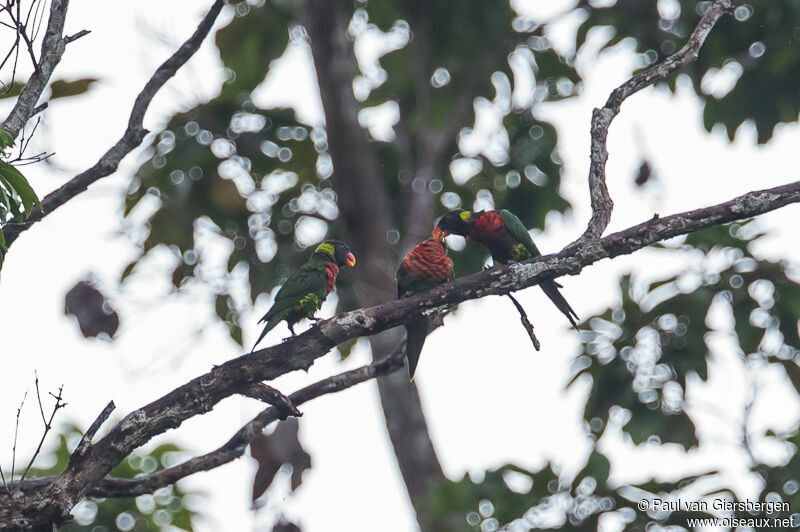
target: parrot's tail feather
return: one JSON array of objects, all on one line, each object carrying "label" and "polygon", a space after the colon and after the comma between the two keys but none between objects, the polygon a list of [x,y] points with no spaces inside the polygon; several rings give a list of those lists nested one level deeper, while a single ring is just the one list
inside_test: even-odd
[{"label": "parrot's tail feather", "polygon": [[256,347],[266,335],[270,331],[284,318],[276,316],[273,316],[268,319],[270,320],[262,319],[259,323],[266,320],[266,324],[260,335],[251,350],[251,353],[254,352]]},{"label": "parrot's tail feather", "polygon": [[563,296],[558,289],[561,286],[553,280],[549,280],[541,283],[540,286],[544,292],[555,305],[567,318],[575,329],[579,330],[576,319],[580,319]]},{"label": "parrot's tail feather", "polygon": [[411,321],[406,325],[407,337],[406,356],[407,356],[410,381],[413,381],[414,376],[428,331],[428,323],[425,317],[420,317]]}]

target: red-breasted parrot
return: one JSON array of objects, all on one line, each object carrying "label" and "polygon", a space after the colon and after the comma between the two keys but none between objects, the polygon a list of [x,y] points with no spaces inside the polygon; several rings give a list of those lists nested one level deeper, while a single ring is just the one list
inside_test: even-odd
[{"label": "red-breasted parrot", "polygon": [[267,322],[254,346],[253,350],[268,332],[284,319],[287,323],[290,331],[295,336],[293,326],[303,318],[313,319],[315,314],[334,287],[340,267],[346,265],[352,267],[357,263],[355,257],[347,245],[339,240],[327,240],[319,245],[307,262],[289,276],[279,290],[272,306],[258,323]]},{"label": "red-breasted parrot", "polygon": [[[447,213],[439,219],[433,233],[434,239],[441,240],[448,234],[455,234],[471,238],[488,248],[495,263],[504,264],[513,261],[519,261],[541,255],[521,220],[508,210],[493,210],[474,212],[458,209]],[[541,289],[577,330],[578,316],[558,290],[562,286],[553,280],[540,282]]]},{"label": "red-breasted parrot", "polygon": [[[447,252],[444,242],[428,239],[419,244],[406,255],[399,267],[396,276],[398,291],[398,297],[405,297],[428,290],[453,278],[453,265],[451,259],[447,256]],[[406,324],[407,338],[406,354],[410,379],[412,381],[429,328],[428,318],[421,315]]]}]

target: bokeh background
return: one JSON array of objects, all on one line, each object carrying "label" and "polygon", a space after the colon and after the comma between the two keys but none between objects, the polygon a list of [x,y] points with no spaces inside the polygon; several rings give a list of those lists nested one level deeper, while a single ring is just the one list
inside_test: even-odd
[{"label": "bokeh background", "polygon": [[[394,269],[405,252],[428,234],[436,216],[452,208],[508,208],[520,216],[543,252],[555,252],[581,234],[590,215],[587,185],[590,113],[626,78],[678,49],[710,2],[668,0],[463,2],[307,2],[251,0],[226,6],[211,38],[155,99],[144,123],[153,134],[119,169],[19,238],[6,258],[0,279],[1,362],[0,463],[10,471],[17,407],[28,390],[19,420],[18,459],[26,463],[41,435],[38,407],[31,397],[35,370],[46,391],[63,384],[68,407],[59,412],[59,435],[50,434],[35,474],[55,474],[83,431],[111,398],[122,415],[250,348],[277,284],[326,236],[346,239],[360,260],[322,309],[323,316],[392,298]],[[687,514],[640,513],[634,502],[644,497],[789,501],[793,512],[800,511],[798,317],[800,310],[796,207],[790,206],[747,223],[720,227],[598,264],[561,281],[567,298],[585,322],[577,334],[536,287],[519,293],[543,346],[535,353],[508,299],[493,297],[462,304],[427,341],[413,388],[403,372],[304,405],[300,421],[277,424],[240,460],[137,500],[90,500],[78,506],[69,530],[448,530],[639,530],[646,526],[685,526]],[[718,23],[694,65],[626,101],[609,134],[608,184],[616,205],[609,232],[661,215],[699,208],[795,179],[800,101],[800,9],[793,0],[753,0]],[[55,155],[23,170],[41,197],[95,161],[123,132],[133,99],[154,70],[192,31],[209,6],[189,0],[87,1],[71,4],[65,32],[93,32],[70,45],[54,77],[53,97],[29,149]],[[138,451],[114,473],[132,477],[214,449],[263,407],[255,400],[233,397]],[[340,347],[305,372],[283,376],[273,384],[285,393],[385,354],[403,337],[396,331]],[[488,263],[484,249],[450,237],[457,275],[473,273]],[[281,325],[265,338],[276,343],[289,332]]]}]

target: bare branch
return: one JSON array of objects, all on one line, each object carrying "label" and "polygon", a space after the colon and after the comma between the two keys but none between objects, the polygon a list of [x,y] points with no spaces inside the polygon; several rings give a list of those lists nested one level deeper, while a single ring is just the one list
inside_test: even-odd
[{"label": "bare branch", "polygon": [[[30,459],[19,481],[20,483],[24,481],[29,471],[40,452],[47,435],[51,429],[53,420],[58,410],[66,406],[62,399],[63,386],[60,386],[57,395],[50,393],[56,400],[49,419],[45,419],[43,414],[43,420],[45,427],[43,434],[36,449]],[[38,379],[38,375],[36,381],[37,397],[39,400],[40,408],[42,408],[39,394]]]},{"label": "bare branch", "polygon": [[520,316],[520,320],[522,324],[529,336],[531,340],[536,351],[540,351],[540,344],[537,337],[535,335],[533,327],[529,320],[526,312],[522,306],[514,296],[510,292],[508,296],[516,308]]},{"label": "bare branch", "polygon": [[292,402],[291,400],[276,389],[263,383],[255,383],[242,391],[241,394],[267,403],[275,407],[279,414],[279,419],[285,419],[290,416],[300,417],[302,414]]},{"label": "bare branch", "polygon": [[86,431],[70,458],[70,463],[75,459],[72,457],[83,455],[91,444],[91,441],[99,429],[112,413],[115,408],[114,402],[110,401],[95,420]]},{"label": "bare branch", "polygon": [[[115,172],[123,158],[140,145],[148,132],[143,126],[144,116],[153,98],[165,83],[174,76],[178,69],[192,57],[212,28],[220,11],[225,4],[224,0],[216,0],[191,37],[182,44],[172,56],[159,66],[135,100],[129,119],[127,128],[123,135],[92,167],[77,175],[61,187],[47,195],[42,202],[44,209],[33,213],[24,223],[18,224],[9,223],[3,228],[8,246],[23,232],[74,197],[83,192],[94,182]],[[68,0],[54,0],[54,4],[60,1],[64,2]],[[3,128],[9,131],[4,124]]]},{"label": "bare branch", "polygon": [[15,473],[16,465],[16,451],[18,436],[18,430],[21,411],[28,393],[26,389],[23,398],[17,411],[16,418],[14,436],[12,452],[12,463],[10,475],[10,479],[12,482]]},{"label": "bare branch", "polygon": [[620,107],[624,100],[633,94],[667,77],[674,72],[697,59],[700,49],[711,30],[719,19],[732,9],[732,0],[716,0],[707,10],[685,44],[680,50],[649,69],[634,76],[614,90],[602,109],[594,109],[591,124],[591,140],[589,182],[592,210],[592,215],[586,231],[572,246],[584,241],[599,239],[610,222],[613,205],[606,183],[605,167],[608,156],[606,144],[609,129],[613,120],[620,111]]},{"label": "bare branch", "polygon": [[[233,435],[231,439],[218,449],[169,469],[130,481],[124,479],[106,478],[89,495],[105,497],[129,497],[152,492],[161,487],[169,485],[196,472],[212,469],[229,462],[241,456],[252,439],[259,435],[263,429],[273,421],[283,419],[279,408],[272,407],[263,411]],[[289,398],[292,404],[298,405],[324,395],[338,392],[370,379],[385,375],[400,369],[404,366],[405,342],[402,342],[392,354],[380,361],[324,379],[295,392]]]},{"label": "bare branch", "polygon": [[41,418],[46,428],[47,426],[47,421],[44,412],[44,408],[41,399],[40,392],[38,375],[38,371],[35,371],[35,386],[38,404],[40,410]]},{"label": "bare branch", "polygon": [[[232,461],[242,456],[248,444],[263,431],[265,427],[274,421],[285,419],[279,407],[271,407],[264,410],[241,428],[222,446],[206,454],[196,457],[176,466],[134,479],[107,477],[89,492],[89,496],[104,497],[133,497],[152,492],[197,472],[210,470]],[[405,342],[402,342],[390,356],[380,361],[352,370],[341,373],[310,385],[292,394],[287,400],[295,406],[324,395],[338,392],[370,379],[396,371],[404,366]],[[54,477],[48,477],[28,480],[14,487],[28,493],[46,486],[53,482]]]},{"label": "bare branch", "polygon": [[87,30],[84,29],[72,35],[65,37],[64,39],[67,44],[79,39],[91,33],[91,31]]}]

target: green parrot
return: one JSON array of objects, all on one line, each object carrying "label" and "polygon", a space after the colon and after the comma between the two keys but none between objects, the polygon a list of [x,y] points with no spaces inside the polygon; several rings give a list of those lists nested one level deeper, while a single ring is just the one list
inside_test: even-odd
[{"label": "green parrot", "polygon": [[277,293],[273,305],[258,323],[266,322],[265,326],[253,347],[253,351],[266,334],[280,322],[285,320],[293,337],[295,333],[292,327],[303,318],[314,319],[314,315],[334,287],[340,266],[354,266],[356,262],[355,257],[346,244],[337,240],[327,240],[319,245],[306,263],[288,277]]},{"label": "green parrot", "polygon": [[[432,233],[436,240],[441,240],[448,234],[455,234],[472,238],[488,248],[495,263],[504,264],[514,261],[520,261],[541,255],[521,220],[517,216],[505,209],[498,211],[493,210],[474,212],[459,209],[448,212],[440,218]],[[561,285],[551,279],[540,282],[540,286],[547,296],[566,317],[574,328],[578,329],[575,319],[580,319],[559,291]]]}]

